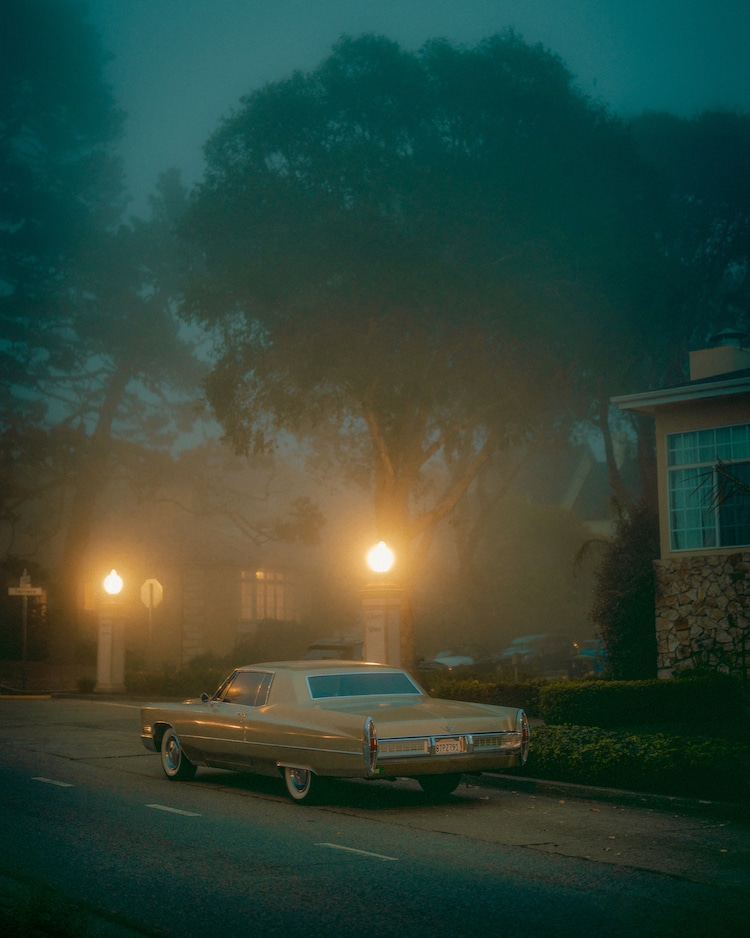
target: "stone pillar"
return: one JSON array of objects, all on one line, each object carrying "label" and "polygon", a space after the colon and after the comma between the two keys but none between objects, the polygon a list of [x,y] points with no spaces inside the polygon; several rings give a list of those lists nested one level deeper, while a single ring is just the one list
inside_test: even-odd
[{"label": "stone pillar", "polygon": [[123,608],[120,602],[110,601],[99,609],[96,681],[95,693],[123,693],[125,689],[125,664]]},{"label": "stone pillar", "polygon": [[362,588],[362,597],[364,632],[364,660],[384,663],[401,667],[401,650],[400,631],[401,609],[403,590],[394,584],[370,584]]}]

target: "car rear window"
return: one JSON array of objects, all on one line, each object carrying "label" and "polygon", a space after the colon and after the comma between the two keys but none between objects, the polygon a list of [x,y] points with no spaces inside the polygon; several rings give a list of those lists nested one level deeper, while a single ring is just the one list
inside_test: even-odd
[{"label": "car rear window", "polygon": [[372,672],[368,673],[336,673],[307,676],[311,699],[320,699],[346,697],[420,695],[421,691],[413,681],[404,672],[387,672],[383,673]]}]

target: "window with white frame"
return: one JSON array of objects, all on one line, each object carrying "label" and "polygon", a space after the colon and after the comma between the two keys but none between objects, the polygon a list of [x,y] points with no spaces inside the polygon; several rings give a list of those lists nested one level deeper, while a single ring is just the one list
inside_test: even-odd
[{"label": "window with white frame", "polygon": [[290,592],[290,585],[283,572],[272,570],[241,571],[241,619],[249,621],[255,621],[265,619],[288,620],[293,619],[295,615],[293,598]]},{"label": "window with white frame", "polygon": [[667,454],[670,538],[672,550],[692,550],[708,548],[723,548],[750,545],[750,423],[667,435]]}]

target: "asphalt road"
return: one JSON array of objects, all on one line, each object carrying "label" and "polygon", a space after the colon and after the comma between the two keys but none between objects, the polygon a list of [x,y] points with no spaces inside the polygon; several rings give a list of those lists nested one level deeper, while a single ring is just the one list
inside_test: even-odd
[{"label": "asphalt road", "polygon": [[750,914],[750,821],[683,807],[659,808],[557,794],[538,794],[467,783],[444,802],[429,801],[414,782],[337,782],[324,806],[293,805],[280,781],[200,769],[193,783],[170,783],[162,775],[157,757],[140,746],[137,702],[56,698],[0,700],[0,909],[30,894],[34,902],[54,906],[59,894],[82,902],[89,935],[193,936],[217,933],[237,938],[264,930],[294,928],[333,938],[360,930],[380,936],[581,936],[711,936],[744,933]]}]

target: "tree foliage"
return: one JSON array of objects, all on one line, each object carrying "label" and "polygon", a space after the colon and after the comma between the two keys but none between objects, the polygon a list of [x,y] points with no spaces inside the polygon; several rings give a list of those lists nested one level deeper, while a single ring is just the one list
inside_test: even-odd
[{"label": "tree foliage", "polygon": [[[750,165],[750,115],[721,111],[709,111],[688,120],[664,113],[645,113],[630,123],[640,155],[653,169],[660,194],[650,214],[655,241],[662,259],[661,275],[651,280],[654,292],[653,315],[642,333],[635,325],[624,346],[641,354],[620,356],[609,362],[591,415],[607,442],[612,488],[620,503],[627,504],[634,496],[625,487],[616,464],[610,437],[609,396],[677,385],[686,380],[689,352],[705,346],[713,334],[725,328],[750,330],[750,188],[746,166]],[[636,435],[641,476],[641,497],[656,499],[655,450],[652,419],[634,414],[628,416]]]},{"label": "tree foliage", "polygon": [[6,551],[15,550],[17,531],[23,527],[26,547],[56,538],[63,540],[59,624],[72,620],[98,501],[117,461],[136,472],[145,455],[130,443],[165,447],[195,419],[194,396],[200,380],[200,370],[173,311],[182,266],[173,229],[186,197],[175,172],[163,176],[149,219],[120,224],[123,208],[121,172],[113,150],[123,117],[104,78],[105,53],[86,18],[86,6],[73,0],[11,0],[3,5],[0,35],[0,271],[0,367],[4,376],[0,396],[0,467],[3,483],[0,511]]},{"label": "tree foliage", "polygon": [[85,6],[72,0],[5,0],[0,21],[0,287],[0,366],[3,376],[0,418],[5,425],[19,417],[37,416],[40,399],[11,393],[11,388],[32,388],[39,373],[50,367],[64,369],[70,365],[71,347],[62,303],[73,272],[72,262],[100,231],[116,219],[122,207],[120,171],[111,151],[123,118],[102,75],[105,58],[97,36],[85,20]]},{"label": "tree foliage", "polygon": [[663,212],[659,218],[658,236],[664,256],[681,271],[681,287],[663,320],[666,327],[662,340],[680,359],[667,358],[671,371],[665,378],[682,377],[688,349],[700,348],[714,331],[748,324],[750,301],[750,184],[747,171],[750,160],[750,115],[721,111],[708,111],[689,120],[662,113],[647,113],[632,122],[640,153],[658,170],[667,198],[662,202]]},{"label": "tree foliage", "polygon": [[185,313],[220,332],[220,355],[207,386],[209,399],[230,440],[239,450],[264,449],[282,429],[327,436],[339,459],[373,484],[377,533],[401,549],[401,555],[451,512],[482,466],[500,449],[525,441],[540,428],[572,413],[571,378],[592,366],[598,338],[622,331],[630,317],[646,315],[628,266],[644,255],[639,166],[622,125],[577,92],[571,76],[557,57],[508,33],[469,50],[434,41],[414,55],[383,38],[342,39],[318,69],[266,87],[246,98],[205,147],[208,167],[184,231],[205,257],[205,275],[190,290]]}]

